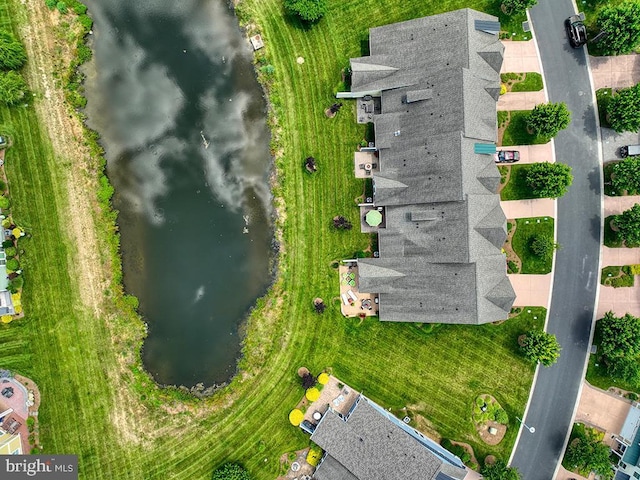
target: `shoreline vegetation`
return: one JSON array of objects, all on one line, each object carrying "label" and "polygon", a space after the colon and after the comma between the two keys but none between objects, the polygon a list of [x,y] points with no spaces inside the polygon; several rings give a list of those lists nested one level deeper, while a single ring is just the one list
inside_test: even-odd
[{"label": "shoreline vegetation", "polygon": [[[245,33],[261,32],[267,47],[255,55],[257,74],[268,98],[273,161],[272,190],[277,218],[273,228],[280,248],[277,274],[268,294],[258,300],[245,325],[246,333],[237,374],[225,388],[202,400],[179,388],[159,388],[142,367],[140,352],[146,327],[134,310],[138,300],[123,293],[116,215],[108,203],[113,189],[103,175],[104,163],[96,134],[84,130],[82,114],[73,109],[82,94],[74,63],[88,54],[78,42],[81,31],[71,17],[48,9],[42,0],[0,0],[0,26],[9,26],[25,44],[29,58],[25,73],[35,97],[30,107],[0,108],[0,127],[11,123],[16,145],[7,153],[9,181],[22,186],[16,190],[15,212],[33,234],[27,253],[29,287],[24,296],[28,317],[0,330],[3,366],[32,378],[41,387],[40,438],[44,453],[73,453],[79,456],[80,478],[209,478],[216,467],[228,461],[242,463],[257,480],[272,480],[283,472],[282,456],[308,446],[309,437],[290,425],[286,416],[304,392],[295,373],[302,364],[314,371],[328,370],[398,415],[410,412],[413,426],[430,435],[470,443],[481,462],[488,453],[507,459],[515,440],[518,425],[511,425],[499,446],[483,445],[469,419],[474,397],[489,391],[512,417],[523,413],[535,369],[518,353],[517,336],[544,325],[544,308],[517,309],[517,316],[502,324],[474,327],[382,323],[375,319],[354,322],[341,317],[335,291],[338,279],[331,264],[367,247],[369,235],[329,229],[330,219],[340,213],[355,223],[357,215],[353,200],[362,194],[363,184],[353,178],[351,157],[365,130],[354,123],[352,103],[330,120],[323,115],[341,86],[340,73],[351,57],[361,55],[369,27],[459,8],[468,2],[453,0],[431,4],[392,1],[331,3],[326,18],[308,31],[283,16],[280,0],[244,0],[235,10]],[[306,175],[300,165],[311,154],[321,165],[315,176]],[[475,0],[472,7],[495,13],[497,1]],[[316,315],[311,302],[317,296],[328,300],[325,314]]]}]

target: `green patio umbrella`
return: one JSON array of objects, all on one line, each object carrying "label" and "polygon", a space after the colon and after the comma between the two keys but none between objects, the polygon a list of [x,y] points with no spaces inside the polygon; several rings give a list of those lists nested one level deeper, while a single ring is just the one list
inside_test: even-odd
[{"label": "green patio umbrella", "polygon": [[377,210],[370,210],[365,216],[365,220],[368,225],[374,227],[380,225],[382,222],[382,214]]}]

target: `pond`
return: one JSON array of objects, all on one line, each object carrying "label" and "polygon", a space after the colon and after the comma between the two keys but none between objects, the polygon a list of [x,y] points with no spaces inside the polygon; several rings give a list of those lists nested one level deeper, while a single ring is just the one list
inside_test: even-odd
[{"label": "pond", "polygon": [[95,19],[91,41],[95,61],[87,68],[87,112],[90,126],[99,132],[106,151],[108,175],[115,188],[114,205],[118,212],[125,290],[140,299],[140,311],[150,330],[142,351],[145,366],[160,384],[193,386],[201,382],[206,386],[223,383],[234,375],[241,346],[239,328],[257,299],[265,293],[272,278],[273,240],[271,201],[268,179],[271,167],[265,102],[252,66],[250,46],[241,33],[231,10],[220,0],[166,1],[88,0],[89,14]]}]

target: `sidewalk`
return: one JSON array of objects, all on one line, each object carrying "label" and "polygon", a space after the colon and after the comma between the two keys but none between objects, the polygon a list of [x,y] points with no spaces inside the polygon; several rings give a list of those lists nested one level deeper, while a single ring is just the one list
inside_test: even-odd
[{"label": "sidewalk", "polygon": [[621,88],[633,86],[640,81],[640,55],[634,54],[630,55],[626,55],[603,57],[596,57],[590,56],[589,60],[591,67],[594,86],[596,90],[602,88]]},{"label": "sidewalk", "polygon": [[541,71],[534,40],[527,41],[501,41],[505,48],[502,66],[501,73],[511,72],[515,73],[534,72],[541,73]]},{"label": "sidewalk", "polygon": [[640,195],[628,196],[624,196],[612,197],[604,195],[604,218],[610,215],[619,214],[626,210],[630,209],[635,204],[640,202]]},{"label": "sidewalk", "polygon": [[527,164],[541,162],[545,162],[554,163],[554,157],[552,143],[551,142],[541,145],[523,145],[503,147],[498,147],[498,150],[515,150],[520,152],[520,161],[515,165],[522,164]]},{"label": "sidewalk", "polygon": [[500,111],[527,110],[532,110],[536,105],[547,102],[546,101],[544,90],[528,92],[508,92],[500,96],[497,105],[497,110]]}]

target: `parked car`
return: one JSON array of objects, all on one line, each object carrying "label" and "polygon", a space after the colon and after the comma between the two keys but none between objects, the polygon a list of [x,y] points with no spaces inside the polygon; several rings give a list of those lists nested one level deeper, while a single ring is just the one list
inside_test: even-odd
[{"label": "parked car", "polygon": [[565,26],[570,45],[574,48],[578,48],[587,43],[587,34],[585,25],[584,24],[585,16],[582,12],[577,15],[573,15],[565,20]]},{"label": "parked car", "polygon": [[494,154],[494,161],[497,163],[513,163],[518,162],[520,158],[519,151],[511,150],[502,150],[504,151],[499,151]]},{"label": "parked car", "polygon": [[619,150],[619,155],[623,158],[630,156],[636,156],[640,155],[640,145],[628,145],[626,146],[621,146]]}]

